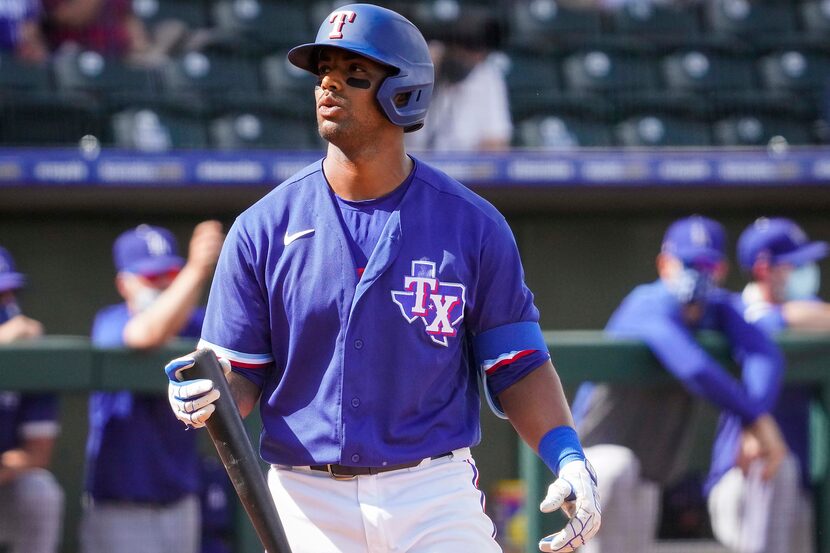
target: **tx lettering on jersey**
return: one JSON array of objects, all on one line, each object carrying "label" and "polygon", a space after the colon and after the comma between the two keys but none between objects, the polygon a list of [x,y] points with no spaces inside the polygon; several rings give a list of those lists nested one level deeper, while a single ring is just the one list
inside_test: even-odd
[{"label": "tx lettering on jersey", "polygon": [[425,326],[425,332],[434,343],[448,347],[448,338],[456,335],[458,325],[463,318],[466,301],[466,289],[463,284],[439,281],[436,274],[436,263],[424,260],[412,260],[411,275],[405,275],[403,279],[403,291],[395,290],[391,292],[393,301],[401,310],[402,315],[410,324],[420,319]]}]

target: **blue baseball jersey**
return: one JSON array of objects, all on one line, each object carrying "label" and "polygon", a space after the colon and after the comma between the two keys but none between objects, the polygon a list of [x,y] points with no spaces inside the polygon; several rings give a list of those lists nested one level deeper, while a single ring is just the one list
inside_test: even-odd
[{"label": "blue baseball jersey", "polygon": [[[729,293],[721,289],[714,290],[705,307],[703,316],[697,325],[690,327],[683,319],[681,305],[660,279],[652,283],[639,286],[628,295],[610,318],[606,328],[609,335],[624,338],[635,338],[645,342],[662,365],[690,392],[707,400],[723,411],[718,438],[714,445],[710,477],[719,477],[734,465],[737,450],[721,439],[724,419],[736,420],[738,431],[763,413],[771,411],[778,396],[784,364],[783,357],[776,345],[758,329],[744,320],[742,313],[734,307]],[[740,379],[735,378],[699,345],[694,334],[697,330],[712,330],[722,332],[730,344],[733,359],[741,368]],[[589,384],[585,389],[579,390],[574,405],[574,414],[582,414],[589,399]]]},{"label": "blue baseball jersey", "polygon": [[58,397],[53,394],[34,394],[9,391],[0,391],[0,453],[21,447],[27,439],[56,437],[59,430],[58,416],[59,406]]},{"label": "blue baseball jersey", "polygon": [[[815,395],[811,386],[790,384],[784,387],[772,413],[779,425],[789,448],[798,459],[804,487],[809,486],[810,472],[810,455],[809,434],[810,404]],[[734,294],[733,299],[737,308],[742,312],[746,320],[760,328],[771,337],[788,328],[780,305],[770,303],[764,300],[754,284],[749,284],[741,294]],[[812,298],[813,301],[822,301],[817,298]]]},{"label": "blue baseball jersey", "polygon": [[[57,395],[53,394],[41,394],[23,393],[12,391],[0,391],[0,453],[21,447],[26,439],[35,438],[54,437],[58,434],[60,427],[58,420],[59,402]],[[0,308],[0,324],[7,322],[13,315],[19,313],[16,303],[14,309]]]},{"label": "blue baseball jersey", "polygon": [[[187,432],[185,426],[171,412],[167,398],[158,394],[139,394],[124,391],[120,392],[102,392],[91,394],[89,408],[89,431],[87,444],[86,491],[97,500],[125,501],[160,504],[176,501],[189,494],[198,493],[200,464],[197,451],[196,432]],[[125,303],[104,308],[96,315],[92,332],[92,343],[98,347],[123,347],[123,331],[131,316]],[[197,308],[179,336],[197,338],[200,332],[204,311]]]},{"label": "blue baseball jersey", "polygon": [[517,247],[505,219],[492,205],[444,174],[417,160],[397,206],[390,213],[359,277],[353,241],[363,243],[343,218],[318,161],[291,177],[238,217],[227,236],[211,289],[200,347],[209,347],[230,360],[235,370],[262,388],[260,406],[263,423],[260,452],[269,463],[293,465],[340,463],[359,467],[401,463],[473,445],[480,441],[478,375],[485,377],[485,386],[492,398],[550,358],[538,323],[538,311],[526,286]]}]

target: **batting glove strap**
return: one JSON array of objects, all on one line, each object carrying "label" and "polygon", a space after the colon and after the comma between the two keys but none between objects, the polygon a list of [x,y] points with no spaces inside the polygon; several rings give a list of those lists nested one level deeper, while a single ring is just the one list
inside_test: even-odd
[{"label": "batting glove strap", "polygon": [[168,382],[168,399],[172,410],[176,417],[187,425],[197,428],[203,427],[215,408],[213,404],[220,396],[219,390],[215,389],[212,381],[207,379],[199,379],[180,382]]},{"label": "batting glove strap", "polygon": [[597,481],[595,472],[587,460],[578,460],[565,464],[560,471],[559,478],[550,485],[546,496],[539,507],[542,512],[547,513],[560,509],[567,515],[570,520],[564,529],[541,540],[538,548],[544,552],[566,553],[574,551],[589,541],[600,528],[601,520],[600,498],[597,489]]}]

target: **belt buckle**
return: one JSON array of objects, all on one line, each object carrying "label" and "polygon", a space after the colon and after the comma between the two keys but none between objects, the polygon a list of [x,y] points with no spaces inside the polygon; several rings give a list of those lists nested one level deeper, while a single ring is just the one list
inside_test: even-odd
[{"label": "belt buckle", "polygon": [[358,475],[347,475],[335,473],[332,469],[332,464],[326,464],[326,469],[330,476],[332,478],[339,481],[347,481],[354,480]]}]

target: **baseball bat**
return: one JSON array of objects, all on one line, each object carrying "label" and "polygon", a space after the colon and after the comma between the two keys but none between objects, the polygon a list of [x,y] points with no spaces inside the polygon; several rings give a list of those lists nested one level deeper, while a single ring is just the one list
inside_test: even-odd
[{"label": "baseball bat", "polygon": [[249,440],[222,368],[214,352],[208,349],[201,349],[194,354],[194,366],[186,370],[188,378],[203,378],[212,380],[216,389],[220,391],[220,397],[214,402],[215,410],[205,423],[212,441],[227,472],[238,496],[262,544],[268,553],[292,553],[275,505],[270,493],[258,459]]}]

